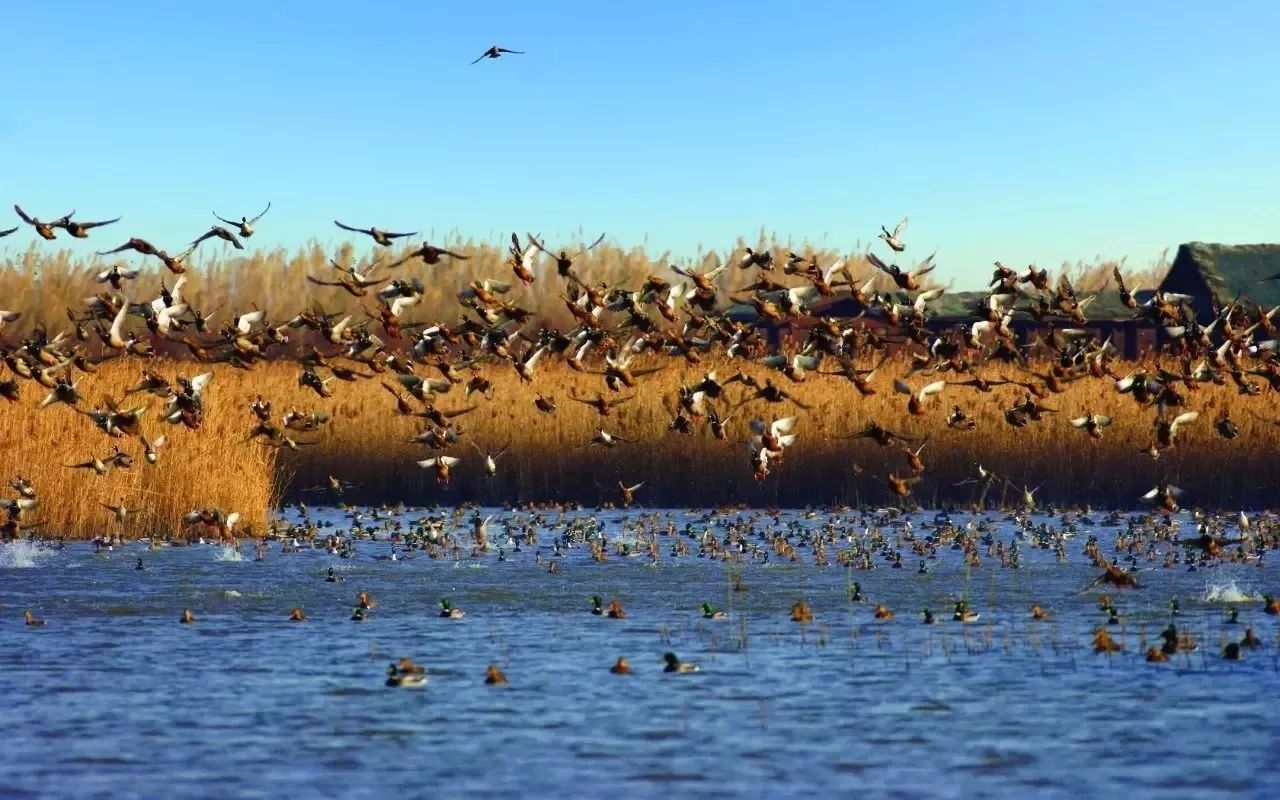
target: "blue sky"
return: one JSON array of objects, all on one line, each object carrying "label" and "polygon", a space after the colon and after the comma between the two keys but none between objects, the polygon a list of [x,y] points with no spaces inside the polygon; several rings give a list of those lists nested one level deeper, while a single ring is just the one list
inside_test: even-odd
[{"label": "blue sky", "polygon": [[[71,2],[6,6],[0,36],[10,67],[0,110],[0,200],[50,218],[76,207],[84,218],[126,217],[94,240],[103,245],[135,234],[174,249],[206,229],[212,208],[234,217],[274,204],[254,242],[292,247],[310,238],[339,241],[331,221],[499,239],[506,231],[538,230],[555,240],[579,230],[686,256],[765,230],[848,249],[909,214],[908,256],[938,250],[939,276],[976,284],[996,259],[1016,265],[1123,257],[1142,265],[1181,240],[1252,242],[1280,239],[1280,47],[1280,4],[1148,2],[692,3],[149,3]],[[493,42],[528,53],[470,66],[468,62]],[[27,246],[26,231],[3,242],[10,250]]]}]

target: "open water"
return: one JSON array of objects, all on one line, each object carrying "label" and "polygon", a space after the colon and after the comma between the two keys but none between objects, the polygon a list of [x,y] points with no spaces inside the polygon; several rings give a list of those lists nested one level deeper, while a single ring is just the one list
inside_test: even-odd
[{"label": "open water", "polygon": [[[874,571],[815,566],[800,535],[797,560],[736,565],[747,590],[734,592],[726,564],[697,556],[671,557],[665,538],[658,567],[641,555],[594,563],[583,545],[565,551],[553,576],[529,548],[436,561],[381,541],[358,541],[352,559],[311,548],[285,555],[277,541],[259,562],[250,543],[238,551],[211,545],[149,549],[144,542],[101,552],[82,542],[59,549],[24,542],[0,546],[0,726],[6,733],[0,764],[0,797],[605,797],[1062,797],[1280,797],[1280,618],[1262,614],[1261,595],[1280,590],[1277,559],[1196,569],[1142,562],[1143,589],[1111,592],[1124,616],[1111,630],[1129,649],[1120,655],[1095,655],[1088,642],[1105,618],[1087,584],[1099,573],[1080,553],[1087,534],[1096,534],[1109,554],[1116,528],[1080,525],[1064,563],[1023,539],[1020,569],[1003,568],[991,557],[974,569],[943,547],[921,575],[913,555],[897,570],[879,556]],[[1202,646],[1165,664],[1145,664],[1141,651],[1171,619],[1167,602],[1176,595],[1182,608],[1176,623]],[[428,667],[427,687],[385,688],[386,664],[405,655]],[[1239,662],[1222,661],[1220,647],[1248,626],[1265,642]],[[702,666],[698,675],[664,675],[660,658],[668,649]],[[588,597],[620,600],[629,614],[623,621],[592,616]],[[671,511],[677,527],[722,532],[723,519]],[[638,513],[610,512],[598,517],[616,545]],[[380,604],[363,624],[349,620],[357,590],[370,592]],[[982,616],[974,623],[951,622],[952,602],[963,595]],[[803,596],[817,617],[809,626],[789,622],[788,607]],[[510,686],[485,687],[482,675],[490,662],[505,669]],[[992,515],[993,536],[1009,546],[1017,537],[1009,522]],[[437,616],[441,596],[468,612],[460,621]],[[810,528],[825,522],[792,513],[771,524]],[[619,655],[628,657],[636,674],[615,677],[607,669]],[[701,619],[703,601],[729,612],[727,622]],[[874,601],[895,609],[892,622],[872,619]],[[1033,623],[1027,609],[1036,600],[1054,615]],[[22,624],[27,607],[48,622],[38,629]],[[347,514],[329,509],[318,513],[346,529]],[[928,535],[928,514],[913,517],[917,537]],[[847,601],[853,580],[872,603]],[[489,535],[500,543],[504,514],[498,511]],[[308,623],[286,621],[293,606],[304,607]],[[539,528],[544,557],[557,530]],[[193,625],[177,624],[184,606],[199,617]],[[928,605],[939,619],[924,626],[919,611]],[[325,582],[331,565],[345,580]]]}]

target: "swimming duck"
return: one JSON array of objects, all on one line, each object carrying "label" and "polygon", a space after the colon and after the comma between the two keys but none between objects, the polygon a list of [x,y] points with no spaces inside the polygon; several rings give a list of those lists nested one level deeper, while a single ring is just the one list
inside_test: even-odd
[{"label": "swimming duck", "polygon": [[1145,658],[1146,661],[1152,663],[1162,663],[1167,662],[1168,658],[1167,655],[1158,648],[1153,646],[1148,648]]},{"label": "swimming duck", "polygon": [[860,583],[854,582],[847,592],[849,601],[861,603],[866,601],[861,592]]},{"label": "swimming duck", "polygon": [[794,622],[808,623],[814,621],[814,616],[808,604],[803,600],[798,600],[790,607],[790,619]]},{"label": "swimming duck", "polygon": [[366,609],[360,606],[355,606],[352,612],[351,621],[363,622],[368,620],[368,613]]},{"label": "swimming duck", "polygon": [[400,672],[395,664],[389,664],[387,670],[387,678],[384,684],[389,687],[416,688],[426,685],[426,679],[425,675],[417,673],[404,673]]},{"label": "swimming duck", "polygon": [[291,610],[288,620],[296,622],[306,621],[307,618],[304,611],[301,607],[296,607]]},{"label": "swimming duck", "polygon": [[1234,606],[1229,608],[1228,612],[1228,616],[1226,620],[1226,624],[1238,624],[1238,610]]},{"label": "swimming duck", "polygon": [[931,625],[935,623],[935,617],[931,609],[927,608],[922,609],[922,618],[923,624]]},{"label": "swimming duck", "polygon": [[44,626],[45,622],[42,618],[36,617],[29,609],[24,611],[24,621],[27,626],[35,627]]},{"label": "swimming duck", "polygon": [[878,603],[874,610],[874,618],[881,620],[889,620],[893,619],[894,614],[884,603]]},{"label": "swimming duck", "polygon": [[627,614],[618,600],[614,599],[609,604],[606,616],[613,619],[622,619],[626,618]]},{"label": "swimming duck", "polygon": [[1105,628],[1099,627],[1094,631],[1092,642],[1095,653],[1112,652],[1119,652],[1123,650],[1123,645],[1113,639],[1109,633]]},{"label": "swimming duck", "polygon": [[603,606],[601,598],[597,595],[593,595],[588,599],[592,605],[591,614],[598,616],[603,616],[605,613],[605,609]]},{"label": "swimming duck", "polygon": [[425,668],[417,664],[407,657],[402,657],[396,666],[400,674],[413,674],[422,675],[426,673]]},{"label": "swimming duck", "polygon": [[1032,620],[1046,620],[1051,617],[1051,613],[1044,610],[1042,608],[1038,603],[1033,603],[1030,610],[1031,610]]},{"label": "swimming duck", "polygon": [[331,566],[328,569],[325,580],[327,582],[340,582],[344,579],[342,576],[336,573],[335,568]]},{"label": "swimming duck", "polygon": [[716,610],[712,604],[704,602],[701,606],[702,615],[704,619],[717,620],[723,620],[727,619],[727,615],[724,611]]},{"label": "swimming duck", "polygon": [[1240,643],[1242,647],[1251,648],[1256,648],[1261,647],[1262,643],[1261,639],[1255,634],[1252,627],[1247,627],[1243,637]]},{"label": "swimming duck", "polygon": [[632,671],[628,661],[625,657],[618,657],[614,665],[611,666],[609,671],[613,674],[618,675],[628,675],[632,674]]},{"label": "swimming duck", "polygon": [[1133,575],[1122,570],[1114,559],[1109,563],[1104,565],[1105,572],[1090,583],[1086,589],[1104,583],[1123,588],[1137,588],[1140,584]]},{"label": "swimming duck", "polygon": [[183,624],[188,624],[196,622],[196,617],[190,609],[183,609],[180,617],[179,622]]},{"label": "swimming duck", "polygon": [[953,621],[971,622],[975,621],[981,617],[979,613],[973,611],[965,600],[956,601],[953,613]]},{"label": "swimming duck", "polygon": [[508,684],[508,679],[499,667],[495,664],[489,664],[486,670],[484,683],[487,685],[504,685]]},{"label": "swimming duck", "polygon": [[142,558],[139,557],[136,562],[135,567],[135,571],[145,571],[145,566]]},{"label": "swimming duck", "polygon": [[1107,624],[1112,625],[1116,625],[1120,623],[1120,614],[1117,608],[1113,605],[1108,604],[1105,608],[1101,609],[1108,614]]},{"label": "swimming duck", "polygon": [[700,671],[699,667],[696,663],[683,661],[679,660],[675,653],[671,652],[666,652],[663,657],[665,664],[664,672],[671,673],[692,673]]},{"label": "swimming duck", "polygon": [[1269,595],[1264,595],[1264,613],[1271,615],[1280,615],[1280,600],[1268,594]]},{"label": "swimming duck", "polygon": [[1223,649],[1223,658],[1226,660],[1236,661],[1242,659],[1243,652],[1240,643],[1230,642]]},{"label": "swimming duck", "polygon": [[1175,625],[1171,623],[1160,633],[1163,643],[1160,650],[1167,655],[1171,655],[1181,652],[1193,652],[1199,648],[1189,634],[1179,633]]},{"label": "swimming duck", "polygon": [[438,604],[441,610],[438,616],[442,618],[459,619],[465,617],[465,611],[459,608],[454,607],[448,598],[442,598]]},{"label": "swimming duck", "polygon": [[361,609],[370,610],[376,607],[377,603],[367,592],[362,590],[357,595],[357,606],[361,608]]}]

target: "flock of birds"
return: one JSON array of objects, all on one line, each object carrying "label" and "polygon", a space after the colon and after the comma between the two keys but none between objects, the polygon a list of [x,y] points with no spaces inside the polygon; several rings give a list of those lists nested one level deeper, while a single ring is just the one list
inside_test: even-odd
[{"label": "flock of birds", "polygon": [[[546,509],[482,514],[479,509],[348,509],[348,524],[314,516],[300,503],[296,522],[277,521],[254,546],[257,561],[265,561],[273,546],[284,559],[315,553],[334,558],[405,562],[418,558],[445,563],[489,559],[539,568],[553,576],[578,552],[577,566],[633,558],[652,566],[694,558],[724,564],[732,595],[750,591],[743,577],[746,566],[809,561],[819,568],[835,564],[867,574],[878,569],[903,570],[908,559],[919,563],[914,572],[925,575],[947,561],[975,571],[988,559],[1007,571],[1021,569],[1034,551],[1037,564],[1066,562],[1077,552],[1100,571],[1080,594],[1099,588],[1106,593],[1094,596],[1101,621],[1090,625],[1090,649],[1109,655],[1127,650],[1121,594],[1146,587],[1148,574],[1215,569],[1224,565],[1264,567],[1269,553],[1280,546],[1280,518],[1272,515],[1224,517],[1195,513],[1188,516],[1111,512],[1097,519],[1088,511],[1010,511],[1003,515],[911,515],[892,510],[782,512],[721,510],[688,513],[682,520],[671,511],[628,515],[617,525],[595,514]],[[1206,625],[1222,625],[1221,657],[1233,661],[1267,644],[1239,609],[1253,598],[1242,598],[1222,611],[1184,612],[1175,596],[1168,603],[1169,619],[1158,644],[1148,647],[1143,633],[1138,650],[1151,663],[1202,649],[1194,631]],[[842,598],[853,608],[866,607],[874,624],[902,623],[904,616],[851,580]],[[968,596],[949,598],[949,616],[926,605],[916,614],[917,624],[933,625],[945,618],[957,623],[977,623],[984,615]],[[407,657],[387,666],[387,686],[412,688],[426,685],[426,669]],[[621,599],[592,595],[585,602],[591,616],[625,621],[630,616]],[[378,601],[364,588],[356,593],[349,620],[367,624],[380,614]],[[702,602],[692,614],[712,624],[738,618],[740,612]],[[156,568],[143,559],[175,543],[149,538],[130,547],[142,547],[134,568],[140,573]],[[818,615],[805,597],[784,612],[791,623],[814,624]],[[666,673],[697,673],[699,666],[668,651],[662,658]],[[454,599],[442,597],[436,617],[460,621],[469,615]],[[1034,601],[1025,614],[1033,626],[1054,618],[1054,611]],[[1280,616],[1280,600],[1266,594],[1259,609],[1270,618]],[[485,684],[507,684],[507,677],[497,664],[487,666]],[[629,658],[620,655],[608,669],[615,674],[632,674]],[[333,585],[348,580],[342,572],[329,565],[322,581]],[[311,619],[302,606],[294,606],[285,617],[292,624]],[[183,608],[177,622],[188,626],[201,620],[191,608]],[[44,628],[46,621],[27,609],[24,625]],[[106,556],[125,543],[97,542],[97,551]]]},{"label": "flock of birds", "polygon": [[[447,485],[471,443],[483,471],[493,476],[502,456],[467,441],[457,418],[473,409],[436,405],[458,385],[466,397],[493,398],[495,387],[479,364],[508,364],[522,383],[539,387],[533,405],[541,414],[556,414],[559,401],[538,368],[549,357],[602,380],[596,395],[568,397],[597,411],[600,425],[583,447],[616,448],[634,439],[608,427],[613,409],[644,391],[644,377],[667,367],[695,368],[713,353],[741,366],[730,376],[707,369],[665,399],[672,435],[691,435],[703,428],[718,441],[745,436],[744,454],[756,479],[767,478],[798,439],[804,405],[786,387],[814,379],[848,381],[854,397],[876,394],[877,375],[892,349],[905,353],[906,371],[891,381],[909,417],[944,416],[948,430],[972,431],[978,423],[960,400],[938,411],[938,395],[964,390],[983,395],[1007,385],[1015,392],[1002,417],[1012,429],[1040,423],[1059,411],[1045,402],[1074,381],[1105,381],[1134,399],[1134,413],[1154,413],[1144,453],[1158,460],[1200,416],[1188,407],[1188,394],[1204,383],[1234,383],[1242,397],[1280,389],[1273,309],[1264,309],[1242,297],[1220,306],[1212,324],[1200,325],[1187,297],[1155,291],[1142,303],[1117,269],[1114,277],[1125,306],[1162,326],[1171,343],[1156,362],[1116,374],[1114,346],[1087,329],[1090,296],[1079,296],[1069,280],[1033,266],[1021,273],[998,263],[972,323],[944,328],[931,324],[931,306],[947,289],[925,285],[934,256],[906,269],[869,251],[870,274],[857,275],[848,263],[745,248],[728,263],[702,270],[671,266],[672,276],[650,273],[640,286],[593,283],[580,278],[574,264],[605,237],[572,251],[552,248],[538,237],[510,235],[509,278],[473,280],[457,292],[462,322],[411,318],[426,292],[423,278],[395,273],[415,262],[434,268],[468,256],[426,241],[383,268],[380,259],[365,267],[332,261],[333,276],[307,275],[310,282],[377,305],[364,319],[315,306],[274,321],[262,309],[236,309],[219,322],[221,308],[186,297],[187,261],[197,247],[216,240],[241,250],[271,206],[253,216],[223,217],[175,255],[137,236],[101,253],[104,257],[129,252],[156,259],[175,281],[160,280],[154,298],[136,301],[144,268],[113,264],[95,276],[103,289],[66,312],[74,328],[54,334],[38,323],[20,341],[0,341],[8,377],[0,380],[0,397],[17,402],[24,380],[47,392],[39,407],[65,406],[81,414],[112,440],[112,451],[68,466],[99,474],[134,463],[122,443],[136,439],[145,462],[155,464],[167,437],[142,430],[146,404],[129,404],[138,393],[163,398],[162,421],[198,431],[212,371],[169,378],[148,366],[159,350],[183,346],[195,361],[250,369],[262,359],[294,359],[299,367],[298,383],[322,400],[335,397],[341,384],[380,377],[398,412],[425,426],[410,440],[430,451],[417,465]],[[257,396],[248,437],[272,447],[298,449],[329,421],[328,411],[290,408],[278,417],[269,397]],[[886,465],[884,484],[895,500],[910,501],[913,486],[925,472],[922,444],[873,419],[852,438],[868,438],[903,461]],[[804,316],[815,302],[849,296],[861,310],[858,320],[817,317],[794,352],[769,352],[763,329],[775,321]],[[81,381],[107,359],[137,360],[141,379],[126,395],[86,409]],[[80,221],[73,212],[45,222],[14,205],[19,218],[45,241],[63,233],[79,239],[120,220]],[[559,294],[575,325],[564,331],[517,304],[518,290]],[[19,476],[23,498],[5,501],[2,531],[7,538],[25,531],[23,515],[36,505],[34,490]],[[1019,344],[1011,323],[1017,313],[1056,323],[1030,346]],[[367,236],[382,250],[417,234],[334,222],[339,229]],[[188,516],[189,525],[232,532],[237,515],[206,507]],[[1102,438],[1112,418],[1081,408],[1068,424],[1093,439]],[[1162,482],[1141,498],[1166,512],[1177,512],[1181,489]],[[893,259],[907,251],[905,219],[877,235]],[[1212,425],[1218,436],[1233,440],[1241,431],[1224,404]],[[744,434],[734,434],[734,417],[748,404],[780,411],[748,420]],[[646,481],[617,483],[617,502],[629,507]],[[1010,477],[979,466],[974,483],[1015,485]],[[123,527],[134,509],[123,499],[104,506]],[[740,288],[724,292],[716,280],[729,270],[747,279]],[[0,310],[0,336],[23,315],[20,309]],[[1029,347],[1049,362],[1042,372],[1027,360]],[[331,476],[328,487],[338,496],[347,482]],[[1023,497],[1034,506],[1034,489],[1022,486]],[[539,277],[542,256],[555,265]],[[654,357],[643,367],[634,363],[641,353]],[[991,364],[1002,365],[1000,377],[991,377]],[[878,278],[893,288],[876,290]]]}]

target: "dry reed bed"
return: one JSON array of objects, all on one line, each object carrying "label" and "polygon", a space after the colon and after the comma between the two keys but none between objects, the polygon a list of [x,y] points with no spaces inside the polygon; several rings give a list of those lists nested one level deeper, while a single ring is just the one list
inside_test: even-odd
[{"label": "dry reed bed", "polygon": [[[276,324],[314,305],[363,318],[364,310],[374,310],[375,298],[351,298],[342,289],[311,284],[306,275],[332,280],[342,276],[329,265],[330,257],[342,264],[367,264],[380,257],[384,267],[400,259],[418,245],[414,243],[388,249],[343,243],[329,250],[314,241],[291,253],[281,250],[240,252],[207,244],[189,260],[184,296],[203,313],[220,308],[215,324],[225,323],[229,315],[261,307]],[[40,321],[54,328],[63,323],[68,308],[82,308],[85,299],[111,287],[95,282],[97,274],[113,264],[134,265],[144,271],[137,281],[126,285],[123,292],[135,302],[157,296],[162,278],[171,287],[176,279],[151,259],[132,254],[80,257],[68,250],[32,245],[25,252],[5,252],[0,261],[0,309],[24,311],[24,316],[5,333],[24,332]],[[505,246],[455,239],[444,246],[469,257],[427,266],[417,259],[394,270],[379,268],[375,274],[382,278],[421,279],[425,288],[422,302],[405,316],[410,320],[456,321],[461,310],[455,294],[470,281],[491,278],[516,284],[510,299],[552,325],[573,326],[561,298],[562,283],[550,258],[540,256],[534,269],[537,281],[532,287],[522,288],[512,275]],[[574,261],[574,270],[585,283],[638,288],[651,273],[677,283],[683,279],[669,268],[674,263],[703,271],[733,260],[749,242],[740,239],[728,253],[702,252],[690,258],[672,259],[670,253],[649,254],[642,248],[625,249],[607,242]],[[762,236],[750,245],[759,250],[770,250],[781,265],[792,248],[825,266],[844,258],[856,278],[871,277],[874,271],[863,257]],[[1115,262],[1099,261],[1062,266],[1082,293],[1106,288]],[[753,283],[755,272],[729,268],[715,282],[726,299],[737,288]],[[1144,269],[1130,272],[1130,284],[1153,285],[1163,273],[1164,256]],[[123,236],[107,229],[94,237],[105,248],[119,243]],[[885,276],[879,275],[873,287],[880,290],[893,288]],[[803,279],[777,275],[787,285],[804,285]],[[582,245],[565,242],[564,247],[571,255]],[[865,252],[864,245],[855,242],[853,253]],[[547,246],[559,249],[559,243],[548,241]]]},{"label": "dry reed bed", "polygon": [[[1021,395],[1010,386],[986,396],[966,387],[949,387],[924,418],[908,418],[905,397],[892,392],[892,376],[903,371],[892,361],[877,375],[877,395],[865,399],[838,378],[815,378],[787,388],[811,410],[754,400],[733,415],[729,443],[715,440],[704,425],[692,436],[667,431],[677,385],[697,382],[705,368],[717,368],[722,379],[742,368],[742,363],[709,363],[696,369],[666,362],[662,372],[641,378],[633,401],[615,408],[607,420],[568,395],[609,394],[599,376],[579,374],[553,362],[531,387],[521,382],[509,367],[485,369],[497,388],[492,402],[473,396],[475,411],[459,419],[466,439],[448,452],[463,459],[447,489],[412,463],[429,455],[421,446],[404,443],[417,429],[409,418],[392,416],[392,400],[371,383],[339,386],[335,425],[315,446],[282,459],[295,476],[292,487],[318,485],[329,473],[365,483],[351,498],[372,501],[403,498],[412,502],[575,500],[590,504],[617,498],[616,483],[646,482],[637,499],[644,504],[673,506],[745,503],[757,506],[890,502],[885,479],[888,473],[906,474],[902,448],[882,448],[868,440],[845,440],[872,420],[913,439],[930,438],[922,454],[927,471],[913,493],[924,504],[972,502],[977,488],[952,485],[974,475],[979,462],[1028,487],[1041,486],[1037,500],[1130,507],[1158,481],[1185,487],[1187,504],[1210,506],[1269,504],[1267,472],[1276,451],[1280,429],[1256,420],[1241,407],[1268,408],[1269,398],[1238,398],[1231,387],[1205,386],[1192,393],[1188,404],[1203,415],[1157,463],[1139,452],[1150,442],[1155,409],[1140,409],[1130,396],[1117,394],[1112,383],[1078,381],[1044,403],[1061,411],[1020,430],[1006,424],[1002,411]],[[745,445],[747,420],[797,415],[799,440],[768,480],[753,481]],[[1098,442],[1068,426],[1066,419],[1089,410],[1112,416],[1115,422]],[[1229,403],[1242,430],[1232,443],[1217,436],[1210,425],[1217,407]],[[469,441],[493,451],[511,442],[496,478],[487,478]],[[959,404],[979,421],[977,431],[949,430],[943,417],[951,404]],[[611,448],[585,445],[599,426],[636,441]],[[556,396],[561,410],[553,418],[538,412],[532,402],[537,391]],[[288,388],[289,372],[278,379],[282,394],[314,407],[315,401]],[[460,388],[436,401],[439,408],[464,408]],[[728,389],[736,399],[741,386]],[[999,486],[988,499],[999,500]]]},{"label": "dry reed bed", "polygon": [[[1157,478],[1190,484],[1193,502],[1231,504],[1266,500],[1258,487],[1274,445],[1273,430],[1237,413],[1246,435],[1237,447],[1212,438],[1206,418],[1194,427],[1185,445],[1156,466],[1135,453],[1146,440],[1151,413],[1136,414],[1132,402],[1097,384],[1077,384],[1053,403],[1074,413],[1088,406],[1118,418],[1106,440],[1095,445],[1057,420],[1017,432],[1005,427],[993,397],[1010,400],[1012,392],[987,397],[954,387],[942,398],[976,413],[981,429],[973,433],[946,431],[939,402],[926,420],[902,420],[902,398],[891,393],[892,363],[880,372],[880,396],[864,399],[840,379],[824,378],[791,388],[813,411],[800,413],[799,443],[766,482],[752,481],[743,442],[746,422],[752,415],[786,416],[792,409],[756,402],[733,415],[733,443],[713,441],[702,428],[695,437],[667,433],[668,404],[678,383],[695,381],[703,370],[663,360],[664,371],[642,380],[636,400],[617,409],[603,427],[637,441],[611,450],[581,447],[601,423],[594,411],[569,399],[570,390],[593,396],[604,382],[554,362],[542,364],[535,388],[521,383],[507,365],[483,367],[496,383],[495,399],[474,398],[479,409],[460,419],[467,436],[451,453],[464,459],[450,488],[441,487],[413,463],[429,453],[404,441],[416,431],[415,420],[394,416],[391,398],[373,381],[336,385],[336,397],[322,400],[296,384],[299,367],[287,362],[266,363],[251,372],[161,360],[147,364],[167,376],[213,369],[203,430],[194,433],[156,419],[163,402],[154,397],[144,427],[149,437],[168,436],[158,468],[144,464],[136,440],[119,442],[139,463],[101,478],[64,466],[108,453],[113,443],[84,417],[62,406],[36,411],[43,390],[26,382],[21,403],[0,406],[0,476],[24,474],[43,497],[38,519],[54,534],[86,537],[116,525],[102,504],[123,502],[141,512],[127,525],[132,533],[173,533],[186,510],[216,505],[260,529],[280,497],[335,499],[303,491],[334,475],[360,484],[347,500],[421,502],[575,500],[589,504],[612,498],[616,481],[645,482],[640,501],[668,505],[737,502],[772,505],[885,500],[884,474],[902,470],[902,454],[862,441],[840,441],[873,417],[912,436],[933,435],[923,454],[929,470],[915,493],[924,503],[967,500],[971,490],[953,488],[981,460],[1029,485],[1045,484],[1039,497],[1128,505]],[[312,304],[357,316],[373,302],[305,281],[308,274],[332,278],[329,256],[349,264],[358,254],[350,243],[331,251],[314,242],[293,253],[202,250],[190,263],[185,297],[204,313],[220,307],[219,325],[233,313],[262,307],[277,324]],[[172,287],[175,278],[141,257],[83,258],[34,246],[0,260],[0,308],[22,310],[23,317],[4,331],[11,342],[42,321],[55,331],[64,326],[66,311],[103,288],[93,277],[111,263],[140,264],[145,273],[125,290],[134,301],[154,297],[162,278]],[[454,239],[445,245],[470,257],[429,267],[416,260],[384,276],[422,279],[428,290],[409,320],[457,320],[460,310],[455,294],[467,282],[488,277],[511,280],[504,247]],[[251,424],[246,405],[259,391],[274,401],[278,413],[291,404],[333,412],[334,422],[296,454],[242,441]],[[605,244],[574,262],[584,282],[635,287],[651,272],[676,281],[669,256]],[[553,265],[540,257],[535,287],[517,287],[511,298],[552,324],[568,324]],[[112,361],[81,384],[89,406],[136,383],[142,363]],[[1110,261],[1066,269],[1083,292],[1102,288],[1110,273]],[[762,234],[754,245],[783,260],[792,247],[829,264],[842,254],[777,241]],[[494,449],[512,443],[495,479],[485,478],[470,442]],[[531,405],[535,389],[557,396],[562,410],[554,417],[541,416]],[[678,263],[705,269],[732,258],[745,242],[727,254],[703,253]],[[753,273],[730,268],[717,281],[725,293],[754,279]],[[1193,395],[1192,404],[1233,401],[1228,390],[1208,388]],[[388,264],[412,249],[408,246],[376,251]],[[461,389],[439,399],[440,407],[462,407]],[[860,277],[872,273],[857,256],[849,264]],[[103,234],[100,246],[111,247],[118,237]],[[719,364],[723,377],[742,366]],[[359,263],[369,263],[369,248],[360,249]]]},{"label": "dry reed bed", "polygon": [[[131,395],[124,405],[150,405],[143,418],[143,431],[150,440],[167,437],[156,466],[146,464],[137,438],[109,438],[90,419],[61,404],[38,410],[44,389],[29,381],[22,384],[23,398],[16,404],[0,403],[0,475],[6,482],[21,473],[39,492],[40,504],[30,519],[44,523],[40,533],[56,537],[86,538],[122,530],[105,504],[123,504],[139,513],[128,519],[123,531],[132,537],[145,534],[169,535],[181,531],[181,516],[194,509],[210,505],[241,514],[243,523],[253,530],[262,531],[280,494],[274,452],[261,448],[236,447],[235,442],[245,436],[241,409],[252,395],[252,386],[243,380],[230,380],[223,369],[206,403],[206,420],[198,432],[160,420],[164,401],[144,394]],[[81,384],[87,407],[102,396],[121,397],[126,389],[138,382],[139,365],[111,362]],[[65,466],[108,456],[114,444],[134,457],[131,469],[113,469],[105,476]],[[195,363],[155,365],[168,374],[195,374]]]},{"label": "dry reed bed", "polygon": [[[926,418],[907,418],[904,397],[892,392],[892,376],[903,371],[892,361],[878,374],[878,395],[864,399],[842,379],[816,377],[789,388],[811,411],[755,400],[732,415],[730,443],[712,439],[704,426],[692,437],[666,431],[676,385],[695,382],[706,368],[717,368],[722,378],[737,371],[741,362],[688,366],[667,362],[661,372],[642,378],[634,398],[602,421],[594,410],[569,399],[570,392],[591,396],[604,389],[602,377],[572,371],[556,362],[540,365],[537,383],[524,385],[507,365],[481,368],[495,382],[495,398],[471,397],[476,410],[458,419],[465,438],[447,453],[463,458],[447,488],[413,463],[431,453],[405,441],[419,430],[418,420],[396,415],[391,397],[373,380],[336,384],[334,398],[323,399],[297,385],[298,366],[277,361],[248,372],[214,364],[203,429],[193,432],[156,419],[163,402],[154,397],[143,427],[150,437],[168,435],[158,467],[144,464],[136,439],[112,440],[65,405],[36,410],[43,393],[28,382],[21,402],[0,408],[0,475],[25,474],[41,492],[42,504],[38,517],[52,534],[83,537],[114,529],[115,523],[100,503],[124,502],[143,511],[129,526],[130,533],[172,533],[185,511],[208,505],[239,512],[259,531],[279,497],[334,502],[332,494],[305,491],[332,475],[360,484],[343,498],[352,502],[458,503],[569,500],[592,504],[616,498],[616,482],[646,482],[637,499],[643,504],[675,506],[745,503],[757,506],[798,506],[828,503],[891,503],[884,476],[907,468],[900,448],[882,448],[867,440],[844,440],[872,420],[917,440],[930,437],[923,453],[927,471],[913,493],[925,505],[973,502],[979,487],[953,485],[973,475],[979,462],[1025,486],[1041,486],[1037,500],[1128,507],[1157,482],[1168,481],[1187,489],[1186,504],[1213,507],[1270,505],[1270,474],[1280,429],[1256,419],[1243,408],[1266,409],[1272,398],[1239,398],[1231,387],[1204,386],[1190,394],[1189,406],[1201,412],[1177,447],[1156,463],[1138,452],[1149,440],[1154,412],[1115,392],[1111,382],[1078,381],[1044,403],[1062,411],[1024,429],[1010,428],[1001,413],[1019,394],[1011,386],[987,395],[954,385],[932,401]],[[316,443],[293,452],[244,441],[253,421],[246,407],[257,392],[272,400],[278,415],[290,406],[332,413],[332,422],[317,434],[296,434],[296,439]],[[753,481],[744,444],[747,420],[798,414],[798,441],[768,480]],[[93,377],[86,400],[119,395],[140,376],[139,362],[109,362]],[[108,453],[114,442],[136,457],[136,466],[100,477],[64,466]],[[1097,443],[1065,422],[1088,409],[1114,417],[1115,423]],[[1225,402],[1243,430],[1234,443],[1219,438],[1211,428],[1213,413]],[[978,420],[977,431],[949,431],[943,417],[951,404],[959,404]],[[495,478],[486,478],[472,442],[487,450],[510,445]],[[636,441],[610,449],[583,446],[600,426]],[[542,415],[532,406],[535,391],[555,395],[561,407],[555,416]],[[195,372],[193,364],[161,361],[148,365],[168,377]],[[441,410],[465,407],[461,386],[436,399]],[[1000,486],[987,499],[999,500]]]}]

